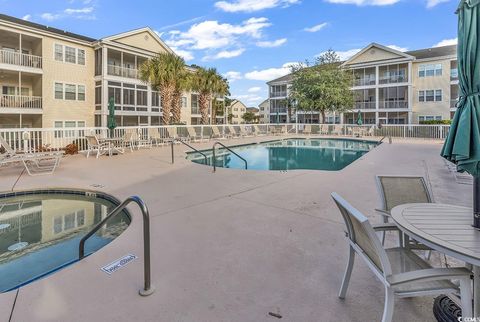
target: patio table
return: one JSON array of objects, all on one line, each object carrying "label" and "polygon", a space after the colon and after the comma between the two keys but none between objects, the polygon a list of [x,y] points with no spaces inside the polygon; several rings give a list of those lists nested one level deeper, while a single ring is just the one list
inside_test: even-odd
[{"label": "patio table", "polygon": [[435,250],[465,262],[473,266],[474,286],[474,317],[480,317],[480,231],[472,227],[473,219],[473,212],[472,208],[443,204],[427,203],[425,204],[407,204],[394,207],[391,212],[393,219],[401,231],[412,238]]},{"label": "patio table", "polygon": [[[109,156],[113,156],[111,155],[115,152],[123,154],[124,152],[123,144],[124,140],[124,138],[116,137],[112,137],[114,138],[103,138],[98,140],[103,143],[108,143],[109,149],[108,147],[109,153],[108,151]],[[117,146],[119,142],[121,146]]]}]

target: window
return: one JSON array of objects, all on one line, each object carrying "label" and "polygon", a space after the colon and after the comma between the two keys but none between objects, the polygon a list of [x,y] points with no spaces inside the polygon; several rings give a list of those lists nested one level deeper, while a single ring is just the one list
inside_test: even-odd
[{"label": "window", "polygon": [[77,52],[77,60],[78,64],[83,65],[85,65],[85,50],[81,49],[78,49]]},{"label": "window", "polygon": [[69,84],[65,84],[65,100],[76,100],[76,85]]},{"label": "window", "polygon": [[77,100],[80,101],[85,101],[85,86],[83,85],[78,85],[78,95]]},{"label": "window", "polygon": [[137,90],[137,105],[142,106],[147,106],[147,91],[139,90]]},{"label": "window", "polygon": [[76,49],[72,47],[66,46],[65,47],[65,62],[74,63],[76,63]]},{"label": "window", "polygon": [[114,103],[117,104],[121,104],[121,88],[113,87],[108,86],[108,99],[110,102],[110,98],[114,97]]},{"label": "window", "polygon": [[437,102],[442,101],[442,90],[420,90],[419,93],[419,102],[432,102],[436,101]]},{"label": "window", "polygon": [[55,55],[54,57],[56,61],[62,61],[63,63],[63,46],[58,44],[55,44]]},{"label": "window", "polygon": [[130,89],[124,88],[123,91],[123,104],[126,105],[135,105],[135,91],[134,89]]},{"label": "window", "polygon": [[102,87],[96,87],[95,90],[95,103],[96,105],[100,105],[102,102]]},{"label": "window", "polygon": [[159,92],[152,92],[152,106],[159,107],[160,105],[160,97],[158,93]]},{"label": "window", "polygon": [[191,107],[194,108],[198,108],[198,95],[194,94],[192,94],[191,97]]},{"label": "window", "polygon": [[61,83],[55,83],[55,99],[63,99],[63,84]]},{"label": "window", "polygon": [[421,77],[441,76],[442,74],[442,64],[427,64],[423,65],[420,65],[419,67],[418,76]]},{"label": "window", "polygon": [[182,97],[181,100],[181,106],[182,108],[186,108],[187,106],[187,97]]},{"label": "window", "polygon": [[438,120],[442,120],[442,116],[435,116],[429,115],[427,116],[419,116],[418,118],[419,122],[429,121]]}]

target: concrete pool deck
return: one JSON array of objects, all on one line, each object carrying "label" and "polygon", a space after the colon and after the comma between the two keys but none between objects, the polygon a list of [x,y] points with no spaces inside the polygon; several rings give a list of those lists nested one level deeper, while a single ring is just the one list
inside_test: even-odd
[{"label": "concrete pool deck", "polygon": [[[149,297],[139,297],[138,292],[143,284],[142,220],[139,212],[134,206],[128,207],[134,216],[131,226],[113,242],[87,258],[52,275],[11,292],[0,294],[0,321],[29,321],[276,321],[268,312],[279,313],[284,321],[379,321],[383,312],[383,286],[360,259],[356,261],[346,301],[339,300],[337,296],[347,259],[347,242],[344,236],[344,223],[330,197],[331,191],[336,191],[375,222],[381,221],[373,210],[379,204],[373,176],[377,174],[422,175],[428,178],[436,202],[470,206],[472,186],[457,184],[439,156],[440,142],[394,140],[393,144],[382,144],[339,172],[293,170],[286,172],[238,170],[218,168],[214,175],[211,168],[184,160],[187,147],[176,144],[175,165],[170,164],[170,147],[145,149],[117,156],[86,159],[84,155],[67,156],[53,175],[32,177],[24,174],[21,166],[0,169],[0,191],[18,190],[51,187],[66,187],[105,191],[120,199],[137,194],[148,204],[151,217],[152,281],[157,291]],[[397,299],[393,321],[433,321],[432,297],[410,299]],[[100,268],[127,254],[136,254],[138,258],[111,275],[102,272]],[[222,141],[229,145],[275,139],[271,136]],[[197,148],[211,148],[211,143],[193,143]]]}]

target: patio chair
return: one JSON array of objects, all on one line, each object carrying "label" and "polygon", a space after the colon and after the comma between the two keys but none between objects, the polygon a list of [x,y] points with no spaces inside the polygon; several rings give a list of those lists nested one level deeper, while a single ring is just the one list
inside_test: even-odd
[{"label": "patio chair", "polygon": [[226,139],[226,138],[220,131],[218,127],[219,126],[213,126],[211,127],[212,131],[211,138],[222,139]]},{"label": "patio chair", "polygon": [[[396,229],[398,228],[389,225],[373,227],[365,216],[336,193],[332,193],[331,195],[339,209],[346,225],[349,244],[349,257],[339,294],[340,300],[345,298],[353,267],[355,254],[359,255],[385,287],[385,299],[382,322],[392,321],[395,296],[400,298],[439,295],[444,294],[461,294],[462,313],[463,317],[472,317],[471,272],[465,268],[433,268],[426,262],[408,248],[399,247],[385,249],[375,232]],[[454,284],[451,280],[459,280],[460,287]]]},{"label": "patio chair", "polygon": [[[23,163],[24,167],[29,175],[32,176],[48,174],[52,174],[56,169],[60,163],[60,161],[64,154],[62,151],[42,152],[31,152],[19,154],[14,150],[11,147],[1,135],[0,138],[0,148],[4,148],[5,152],[0,154],[0,167],[3,166],[18,163]],[[45,164],[46,160],[50,163]]]},{"label": "patio chair", "polygon": [[[381,206],[379,209],[375,209],[382,217],[384,223],[389,223],[391,216],[391,210],[398,205],[410,203],[433,203],[433,198],[423,177],[419,176],[389,176],[377,175],[376,177],[377,189],[380,196]],[[408,236],[399,237],[401,241],[412,248],[430,250],[430,249],[425,246],[421,246],[416,241],[409,242]],[[382,244],[384,244],[385,238],[385,232],[382,235]]]},{"label": "patio chair", "polygon": [[343,126],[341,125],[334,125],[334,130],[333,128],[332,134],[337,135],[342,135],[343,133]]},{"label": "patio chair", "polygon": [[311,135],[312,133],[312,128],[310,124],[306,124],[308,125],[305,125],[303,130],[302,133],[303,134],[307,135]]},{"label": "patio chair", "polygon": [[367,136],[374,136],[375,130],[375,126],[373,125],[367,130],[366,135]]},{"label": "patio chair", "polygon": [[167,127],[167,133],[170,140],[181,140],[187,142],[190,140],[188,136],[181,135],[177,134],[177,128],[171,127]]},{"label": "patio chair", "polygon": [[138,128],[136,132],[137,147],[139,148],[142,147],[151,148],[153,145],[152,141],[148,134],[148,132],[146,133],[143,132],[141,128]]},{"label": "patio chair", "polygon": [[130,131],[126,130],[124,133],[122,143],[124,148],[129,148],[132,153],[135,148],[136,146],[136,142],[134,137],[134,133]]},{"label": "patio chair", "polygon": [[329,134],[329,125],[327,124],[322,124],[320,127],[320,134]]},{"label": "patio chair", "polygon": [[160,134],[160,133],[157,128],[148,128],[148,135],[151,141],[152,145],[159,146],[164,143],[164,141]]},{"label": "patio chair", "polygon": [[258,125],[253,125],[253,126],[255,133],[256,136],[264,136],[268,133],[266,131],[262,131],[259,127]]},{"label": "patio chair", "polygon": [[187,127],[188,137],[189,135],[189,140],[193,142],[198,142],[203,140],[202,136],[197,134],[196,130],[192,127]]},{"label": "patio chair", "polygon": [[110,148],[110,144],[105,142],[106,143],[101,143],[96,136],[89,135],[84,137],[87,141],[87,153],[86,157],[88,158],[91,152],[95,152],[96,150],[96,158],[97,158],[101,155],[108,153],[109,153]]},{"label": "patio chair", "polygon": [[254,136],[252,132],[251,131],[247,131],[245,127],[246,126],[241,126],[239,127],[240,131],[240,136],[245,137],[252,137]]},{"label": "patio chair", "polygon": [[240,136],[240,135],[235,129],[233,126],[229,125],[228,128],[229,132],[229,136],[232,138],[239,138]]}]

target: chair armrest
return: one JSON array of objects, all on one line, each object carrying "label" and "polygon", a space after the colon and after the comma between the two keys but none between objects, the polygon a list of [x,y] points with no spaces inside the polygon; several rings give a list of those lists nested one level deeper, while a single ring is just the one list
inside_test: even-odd
[{"label": "chair armrest", "polygon": [[375,211],[380,213],[382,216],[386,216],[391,217],[391,215],[388,211],[376,208],[375,207]]},{"label": "chair armrest", "polygon": [[373,229],[376,231],[390,231],[399,230],[398,226],[394,223],[384,223],[382,224],[378,224],[372,225]]},{"label": "chair armrest", "polygon": [[470,277],[472,272],[465,268],[428,268],[430,269],[425,269],[391,275],[387,277],[387,280],[392,286],[411,282],[420,281],[450,279]]}]

